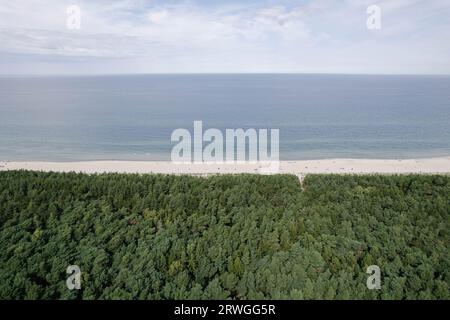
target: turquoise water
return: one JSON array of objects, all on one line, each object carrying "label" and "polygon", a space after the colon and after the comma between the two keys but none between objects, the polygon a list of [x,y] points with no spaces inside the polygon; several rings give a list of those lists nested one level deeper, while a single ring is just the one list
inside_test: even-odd
[{"label": "turquoise water", "polygon": [[282,159],[308,159],[338,157],[367,158],[398,158],[444,156],[450,155],[450,77],[428,76],[364,76],[318,75],[138,75],[133,76],[73,77],[28,77],[0,78],[0,160],[47,160],[58,161],[114,159],[141,160],[169,160],[172,146],[170,135],[175,128],[186,128],[192,131],[194,120],[202,120],[204,128],[280,128],[280,153]]}]

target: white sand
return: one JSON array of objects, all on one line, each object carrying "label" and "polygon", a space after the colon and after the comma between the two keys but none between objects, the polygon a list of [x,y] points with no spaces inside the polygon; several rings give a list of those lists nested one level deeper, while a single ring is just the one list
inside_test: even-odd
[{"label": "white sand", "polygon": [[[264,173],[269,165],[260,163],[252,164],[248,163],[242,164],[213,164],[209,163],[197,164],[179,164],[161,161],[96,161],[74,162],[0,162],[0,171],[25,169],[24,170],[67,172],[73,171],[87,173],[119,172],[124,173],[152,173],[175,174],[196,174],[200,175],[215,174],[256,173]],[[281,161],[278,173],[285,174],[294,174],[300,176],[310,173],[342,173],[369,174],[373,173],[394,174],[417,173],[443,173],[450,174],[450,157],[443,158],[416,159],[400,160],[340,159],[293,161]]]}]

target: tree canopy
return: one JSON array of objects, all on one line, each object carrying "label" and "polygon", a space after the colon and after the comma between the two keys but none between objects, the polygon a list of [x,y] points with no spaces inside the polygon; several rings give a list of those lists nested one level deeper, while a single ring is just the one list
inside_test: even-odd
[{"label": "tree canopy", "polygon": [[[417,175],[398,176],[312,175],[306,177],[302,189],[296,176],[231,175],[203,177],[164,175],[45,173],[26,171],[0,172],[0,299],[19,299],[449,299],[450,273],[450,177]],[[81,290],[69,290],[66,286],[66,267],[77,264],[83,273]],[[381,290],[368,290],[366,268],[371,265],[379,265],[382,276]]]}]

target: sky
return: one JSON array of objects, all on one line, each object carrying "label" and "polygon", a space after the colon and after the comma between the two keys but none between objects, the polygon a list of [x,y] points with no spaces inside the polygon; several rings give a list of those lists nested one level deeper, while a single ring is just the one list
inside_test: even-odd
[{"label": "sky", "polygon": [[[333,73],[358,74],[450,74],[450,0],[243,0],[239,1],[211,0],[168,1],[152,0],[0,0],[0,75],[31,75],[165,73]],[[380,29],[368,28],[367,22],[373,12],[368,13],[367,9],[374,4],[380,9]],[[73,24],[74,12],[66,11],[73,5],[80,9],[79,29]]]}]

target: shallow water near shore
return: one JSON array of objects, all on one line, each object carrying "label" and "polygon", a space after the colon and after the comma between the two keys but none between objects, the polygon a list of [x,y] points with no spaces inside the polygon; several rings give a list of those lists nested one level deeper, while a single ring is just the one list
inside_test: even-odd
[{"label": "shallow water near shore", "polygon": [[170,138],[172,131],[184,127],[192,132],[194,120],[202,120],[204,128],[232,129],[239,128],[280,128],[280,159],[369,158],[388,159],[422,158],[450,156],[450,77],[440,76],[360,76],[338,75],[262,75],[150,75],[82,77],[26,77],[0,78],[0,160],[9,161],[152,160],[170,160],[171,143]]}]

